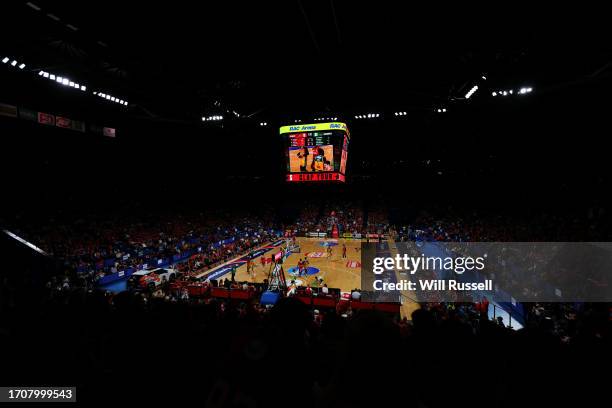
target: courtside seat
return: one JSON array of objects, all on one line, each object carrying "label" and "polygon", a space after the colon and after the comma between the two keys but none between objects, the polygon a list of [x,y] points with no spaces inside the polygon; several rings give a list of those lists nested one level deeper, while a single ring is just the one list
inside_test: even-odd
[{"label": "courtside seat", "polygon": [[187,291],[188,289],[189,296],[196,297],[204,296],[206,292],[206,286],[199,284],[192,284],[187,286]]},{"label": "courtside seat", "polygon": [[400,313],[400,304],[398,303],[374,303],[374,308],[375,310],[387,313]]},{"label": "courtside seat", "polygon": [[312,305],[318,307],[324,307],[335,308],[337,302],[336,298],[332,297],[322,297],[318,296],[320,297],[313,297],[312,301]]},{"label": "courtside seat", "polygon": [[312,301],[313,297],[312,296],[304,295],[298,295],[294,297],[308,306],[312,305]]},{"label": "courtside seat", "polygon": [[351,300],[350,305],[352,309],[357,310],[371,310],[374,308],[374,304],[370,302],[364,302],[355,300]]},{"label": "courtside seat", "polygon": [[230,299],[248,300],[251,296],[251,292],[247,290],[239,289],[232,289],[234,290],[230,290]]},{"label": "courtside seat", "polygon": [[217,298],[229,298],[229,290],[224,288],[218,287],[213,287],[211,290],[211,296]]}]

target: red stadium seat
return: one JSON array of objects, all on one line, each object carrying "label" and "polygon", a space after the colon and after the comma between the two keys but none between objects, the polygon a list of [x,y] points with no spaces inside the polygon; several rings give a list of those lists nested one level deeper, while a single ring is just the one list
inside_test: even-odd
[{"label": "red stadium seat", "polygon": [[217,298],[229,298],[229,290],[224,288],[214,287],[213,287],[211,291],[211,296]]}]

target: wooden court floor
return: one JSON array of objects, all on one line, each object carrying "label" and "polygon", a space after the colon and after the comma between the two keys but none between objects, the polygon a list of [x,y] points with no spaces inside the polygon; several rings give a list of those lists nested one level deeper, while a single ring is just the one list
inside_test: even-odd
[{"label": "wooden court floor", "polygon": [[[361,262],[360,247],[360,241],[352,239],[327,240],[330,242],[337,242],[337,246],[332,246],[331,257],[326,252],[326,247],[320,244],[326,240],[319,238],[297,238],[300,248],[300,253],[292,253],[285,261],[283,265],[288,284],[295,279],[297,286],[315,285],[315,277],[322,277],[325,284],[332,288],[339,288],[343,291],[349,292],[353,289],[360,288],[360,281],[361,267],[351,267],[350,261]],[[246,265],[239,267],[236,273],[236,280],[261,282],[268,277],[270,266],[266,264],[263,268],[258,258],[255,263],[255,280],[248,275]],[[309,263],[309,267],[318,269],[317,273],[299,277],[292,275],[291,269],[297,266],[298,261],[307,257]],[[345,243],[347,250],[347,257],[342,259],[342,247]],[[268,258],[272,253],[267,253]]]},{"label": "wooden court floor", "polygon": [[[297,286],[316,285],[315,278],[319,276],[323,278],[323,282],[331,288],[339,288],[344,292],[349,292],[353,289],[361,288],[361,255],[360,251],[361,245],[361,240],[349,239],[327,240],[320,238],[297,238],[301,251],[290,255],[285,261],[283,265],[288,285],[295,279]],[[258,258],[255,263],[254,278],[248,275],[246,264],[237,269],[236,276],[236,281],[248,281],[261,282],[269,276],[270,264],[262,266]],[[317,273],[299,277],[292,275],[291,269],[297,266],[298,260],[307,257],[310,267],[318,269]],[[412,312],[421,306],[406,292],[403,297],[401,312],[401,316],[411,319]],[[326,247],[321,244],[325,242],[337,242],[337,246],[332,246],[331,257],[326,254]],[[389,244],[390,251],[393,257],[397,252],[394,242],[390,239]],[[342,258],[342,247],[344,243],[347,249],[346,258]],[[268,257],[273,253],[269,253],[265,255]],[[354,263],[359,261],[359,266]]]}]

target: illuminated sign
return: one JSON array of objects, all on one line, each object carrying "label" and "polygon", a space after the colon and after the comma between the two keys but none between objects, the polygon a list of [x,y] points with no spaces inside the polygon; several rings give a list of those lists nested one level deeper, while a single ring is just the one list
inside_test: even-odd
[{"label": "illuminated sign", "polygon": [[284,126],[280,128],[280,134],[299,132],[315,131],[332,130],[340,130],[345,131],[348,135],[348,129],[346,123],[336,122],[331,122],[327,123],[310,124],[298,125],[294,125]]},{"label": "illuminated sign", "polygon": [[338,172],[321,172],[317,173],[305,173],[287,174],[287,182],[292,182],[331,181],[336,181],[345,182],[345,176]]}]

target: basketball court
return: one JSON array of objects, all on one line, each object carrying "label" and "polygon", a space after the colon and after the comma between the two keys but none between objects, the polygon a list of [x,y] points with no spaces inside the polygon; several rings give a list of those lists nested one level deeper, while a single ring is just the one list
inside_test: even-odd
[{"label": "basketball court", "polygon": [[[349,292],[354,289],[361,289],[361,240],[355,239],[304,238],[296,238],[297,243],[300,247],[300,252],[290,254],[283,263],[287,284],[290,285],[292,280],[299,286],[318,286],[317,277],[323,278],[323,282],[330,288],[338,288],[343,292]],[[262,282],[267,278],[270,270],[270,264],[262,265],[259,258],[254,260],[254,277],[248,274],[246,264],[239,266],[236,270],[236,281]],[[404,295],[401,315],[410,318],[412,312],[419,307],[418,303]],[[298,275],[297,263],[301,259],[308,259],[308,266],[306,274]],[[342,258],[343,246],[346,245],[346,258]],[[331,248],[331,254],[328,253],[328,248]],[[264,255],[269,258],[271,253]],[[228,278],[227,274],[222,278]]]}]

